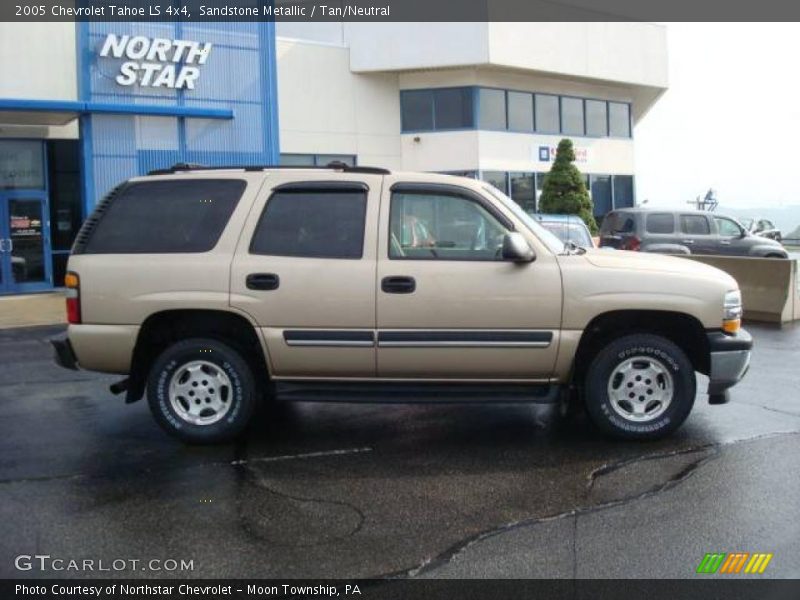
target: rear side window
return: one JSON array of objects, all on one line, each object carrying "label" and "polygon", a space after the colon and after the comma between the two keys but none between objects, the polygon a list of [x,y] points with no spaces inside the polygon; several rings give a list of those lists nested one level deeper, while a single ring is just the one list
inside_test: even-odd
[{"label": "rear side window", "polygon": [[603,231],[609,233],[630,233],[634,231],[635,227],[633,215],[620,212],[612,212],[607,215],[603,221],[602,228]]},{"label": "rear side window", "polygon": [[251,241],[250,252],[256,254],[297,257],[359,259],[363,254],[367,195],[366,191],[332,189],[317,191],[294,190],[274,193],[269,199]]},{"label": "rear side window", "polygon": [[647,215],[646,222],[646,230],[648,233],[659,234],[669,234],[674,233],[675,226],[674,221],[674,217],[672,213],[653,213]]},{"label": "rear side window", "polygon": [[710,234],[710,227],[708,219],[701,215],[681,215],[680,219],[681,225],[681,231],[686,234],[693,235],[706,235]]},{"label": "rear side window", "polygon": [[209,251],[215,246],[246,186],[246,181],[231,179],[181,179],[171,180],[149,181],[127,184],[120,190],[97,223],[86,244],[84,252],[89,254],[112,253],[195,253]]}]

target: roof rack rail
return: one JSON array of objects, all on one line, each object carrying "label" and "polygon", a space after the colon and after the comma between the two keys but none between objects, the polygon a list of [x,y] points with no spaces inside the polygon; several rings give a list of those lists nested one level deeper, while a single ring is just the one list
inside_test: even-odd
[{"label": "roof rack rail", "polygon": [[177,163],[168,168],[150,170],[147,175],[165,175],[185,172],[205,170],[229,170],[262,171],[270,169],[284,170],[301,169],[338,170],[345,172],[352,173],[387,175],[392,172],[386,168],[363,166],[352,166],[340,161],[334,161],[322,166],[282,165],[243,165],[211,166],[189,163]]}]

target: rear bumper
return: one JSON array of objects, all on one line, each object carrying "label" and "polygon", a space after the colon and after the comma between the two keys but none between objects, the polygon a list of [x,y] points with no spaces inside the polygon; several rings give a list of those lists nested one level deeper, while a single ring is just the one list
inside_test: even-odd
[{"label": "rear bumper", "polygon": [[57,365],[70,370],[78,370],[79,366],[78,365],[77,359],[69,339],[65,337],[58,338],[52,338],[50,341],[54,349],[55,353],[54,359]]},{"label": "rear bumper", "polygon": [[708,395],[713,396],[721,394],[740,381],[748,371],[750,364],[752,344],[752,337],[746,330],[742,329],[735,335],[728,335],[721,332],[714,332],[708,333],[710,352],[710,365]]}]

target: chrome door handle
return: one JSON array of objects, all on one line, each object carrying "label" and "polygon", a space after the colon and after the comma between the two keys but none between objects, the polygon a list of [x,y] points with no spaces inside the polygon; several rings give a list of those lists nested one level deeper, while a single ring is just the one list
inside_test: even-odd
[{"label": "chrome door handle", "polygon": [[721,240],[720,243],[722,245],[730,245],[731,243],[731,241],[729,240]]},{"label": "chrome door handle", "polygon": [[694,242],[694,240],[692,239],[688,239],[684,240],[684,243],[689,244],[693,244]]},{"label": "chrome door handle", "polygon": [[[5,243],[11,240],[1,239],[0,240],[0,252],[6,252]],[[9,252],[11,251],[9,250],[8,250]]]}]

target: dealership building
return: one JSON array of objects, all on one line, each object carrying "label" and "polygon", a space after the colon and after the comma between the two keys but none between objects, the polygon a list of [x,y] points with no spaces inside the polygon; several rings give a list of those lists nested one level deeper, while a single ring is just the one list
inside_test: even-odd
[{"label": "dealership building", "polygon": [[323,165],[333,161],[398,169],[449,173],[481,178],[502,189],[528,210],[536,210],[537,197],[560,138],[573,139],[579,168],[586,176],[598,215],[635,202],[634,127],[667,87],[666,33],[661,25],[638,23],[119,23],[0,23],[0,294],[40,291],[60,285],[71,243],[80,225],[101,197],[128,177],[181,162],[215,165],[248,164]]}]

